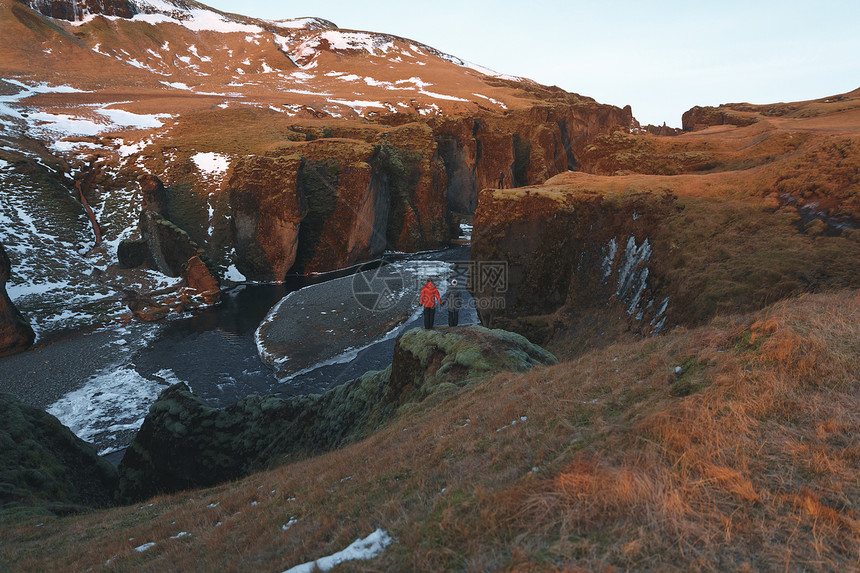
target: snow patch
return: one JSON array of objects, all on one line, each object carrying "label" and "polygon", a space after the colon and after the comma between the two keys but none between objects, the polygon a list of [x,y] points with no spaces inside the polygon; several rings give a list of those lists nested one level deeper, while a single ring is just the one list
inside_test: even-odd
[{"label": "snow patch", "polygon": [[231,160],[229,156],[222,154],[211,152],[199,152],[190,158],[195,164],[198,170],[211,177],[219,178],[223,176],[229,168]]},{"label": "snow patch", "polygon": [[175,89],[186,90],[190,91],[193,89],[186,84],[182,82],[170,82],[160,81],[161,84],[171,87]]},{"label": "snow patch", "polygon": [[605,284],[612,271],[614,265],[615,257],[617,253],[617,244],[614,236],[604,248],[604,257],[601,266],[601,272],[602,276],[601,283]]},{"label": "snow patch", "polygon": [[378,556],[395,540],[384,530],[377,528],[373,533],[363,539],[358,539],[345,549],[332,555],[299,565],[288,569],[283,573],[311,573],[315,571],[329,571],[336,566],[347,561],[356,560],[368,560]]}]

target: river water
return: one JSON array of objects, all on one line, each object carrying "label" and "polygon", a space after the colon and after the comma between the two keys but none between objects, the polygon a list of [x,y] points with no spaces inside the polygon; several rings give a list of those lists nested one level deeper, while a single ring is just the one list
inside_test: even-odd
[{"label": "river water", "polygon": [[[224,292],[222,304],[158,324],[133,323],[124,327],[112,326],[76,335],[18,355],[0,359],[0,391],[11,391],[24,401],[47,410],[81,438],[94,444],[101,455],[108,455],[116,462],[139,428],[151,404],[162,390],[177,382],[185,382],[194,393],[212,406],[223,407],[252,394],[272,394],[284,397],[321,392],[354,379],[371,370],[384,369],[391,361],[395,342],[394,335],[366,341],[360,350],[347,354],[340,360],[328,361],[304,370],[302,374],[283,381],[261,360],[254,333],[274,305],[288,294],[302,288],[316,291],[317,296],[326,297],[326,283],[357,270],[349,270],[309,277],[289,277],[283,284],[243,285]],[[387,257],[425,264],[437,271],[469,258],[468,245],[426,254]],[[394,334],[419,325],[418,307]],[[461,313],[461,324],[477,323],[477,313],[470,306]],[[445,322],[444,312],[437,312],[437,325]]]}]

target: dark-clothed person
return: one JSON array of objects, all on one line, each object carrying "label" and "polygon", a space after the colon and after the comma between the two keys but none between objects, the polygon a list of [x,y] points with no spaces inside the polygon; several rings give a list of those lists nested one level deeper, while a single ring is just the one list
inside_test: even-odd
[{"label": "dark-clothed person", "polygon": [[448,325],[453,327],[458,325],[459,317],[459,311],[462,307],[463,303],[463,292],[456,279],[452,279],[450,288],[446,296],[446,303],[445,305],[448,311]]}]

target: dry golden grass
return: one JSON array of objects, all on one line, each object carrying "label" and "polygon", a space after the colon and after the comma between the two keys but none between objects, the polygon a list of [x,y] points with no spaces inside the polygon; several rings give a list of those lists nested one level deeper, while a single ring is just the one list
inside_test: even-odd
[{"label": "dry golden grass", "polygon": [[[0,570],[276,571],[332,553],[381,526],[398,540],[375,560],[344,565],[341,570],[668,571],[846,571],[860,570],[860,300],[856,290],[788,299],[751,316],[724,317],[703,328],[677,330],[664,337],[612,345],[570,361],[522,374],[501,374],[457,391],[449,389],[404,412],[381,433],[353,446],[310,459],[288,460],[279,468],[212,489],[156,498],[147,504],[61,519],[23,519],[0,528]],[[158,545],[143,554],[133,549],[147,541]],[[181,530],[191,535],[171,540]]]}]

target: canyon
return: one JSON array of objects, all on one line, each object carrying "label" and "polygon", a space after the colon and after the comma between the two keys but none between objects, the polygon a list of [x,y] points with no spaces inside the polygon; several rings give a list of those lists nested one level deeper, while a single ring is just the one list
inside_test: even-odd
[{"label": "canyon", "polygon": [[[0,394],[0,570],[274,569],[316,558],[372,531],[392,546],[357,570],[849,569],[858,558],[860,307],[860,89],[800,103],[697,105],[682,116],[682,129],[639,125],[630,109],[486,69],[405,37],[339,28],[325,19],[265,20],[220,12],[192,0],[0,0],[0,368],[33,354],[25,375],[55,367],[35,352],[74,339],[84,349],[89,332],[111,331],[102,347],[79,352],[127,356],[118,368],[90,378],[125,376],[151,397],[135,419],[99,421],[129,435],[110,463],[53,416],[27,403],[33,388]],[[231,338],[244,331],[282,385],[377,342],[391,343],[384,366],[310,391],[245,397],[219,408],[159,361],[175,338],[155,339],[160,327],[222,307],[258,282],[279,289],[282,304],[230,333],[211,326],[212,337]],[[449,258],[470,248],[466,285],[482,325],[407,329],[417,307],[405,293],[427,275],[444,282],[457,270]],[[356,296],[353,271],[370,260],[397,275],[396,304],[374,314]],[[131,335],[152,346],[145,377],[132,359]],[[121,386],[106,385],[78,400],[92,411]],[[224,348],[201,339],[195,365]]]}]

